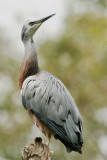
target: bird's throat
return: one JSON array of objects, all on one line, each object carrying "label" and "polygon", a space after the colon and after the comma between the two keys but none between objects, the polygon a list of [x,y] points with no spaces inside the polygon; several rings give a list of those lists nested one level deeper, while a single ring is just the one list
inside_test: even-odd
[{"label": "bird's throat", "polygon": [[[35,46],[33,42],[32,42],[28,44],[26,44],[25,43],[25,56],[22,63],[20,68],[19,79],[19,85],[21,90],[22,86],[22,85],[25,79],[30,76],[33,75],[37,74],[39,71],[40,70],[38,64],[37,55]],[[27,48],[26,46],[27,45]]]}]

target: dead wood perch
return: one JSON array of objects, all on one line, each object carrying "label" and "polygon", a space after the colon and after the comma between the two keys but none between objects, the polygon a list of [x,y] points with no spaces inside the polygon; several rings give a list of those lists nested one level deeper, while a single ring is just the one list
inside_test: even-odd
[{"label": "dead wood perch", "polygon": [[38,138],[35,138],[34,143],[30,143],[29,145],[25,146],[23,150],[22,151],[22,160],[52,160],[52,155],[47,145],[42,143],[42,139],[40,137],[36,137]]}]

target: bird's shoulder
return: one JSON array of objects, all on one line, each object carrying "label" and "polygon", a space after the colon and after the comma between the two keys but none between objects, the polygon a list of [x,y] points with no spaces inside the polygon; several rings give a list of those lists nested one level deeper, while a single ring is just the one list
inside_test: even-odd
[{"label": "bird's shoulder", "polygon": [[44,88],[47,86],[43,84],[48,84],[47,88],[48,87],[50,87],[50,85],[56,86],[56,88],[59,83],[59,86],[57,87],[64,87],[65,88],[64,84],[55,76],[52,74],[46,71],[40,71],[38,74],[27,77],[23,83],[22,88],[23,93],[25,90],[29,88],[29,90],[33,88],[31,87],[36,87],[34,88],[39,87],[43,85],[44,85]]},{"label": "bird's shoulder", "polygon": [[33,98],[35,96],[36,98],[40,98],[41,95],[42,97],[42,99],[47,99],[49,95],[51,97],[51,101],[53,97],[55,99],[53,100],[60,103],[64,103],[63,100],[70,102],[75,105],[74,102],[74,101],[71,95],[68,90],[62,82],[57,77],[50,73],[46,71],[41,71],[37,74],[32,76],[30,76],[27,78],[25,80],[22,86],[22,92],[21,90],[22,95],[26,97],[28,99]]}]

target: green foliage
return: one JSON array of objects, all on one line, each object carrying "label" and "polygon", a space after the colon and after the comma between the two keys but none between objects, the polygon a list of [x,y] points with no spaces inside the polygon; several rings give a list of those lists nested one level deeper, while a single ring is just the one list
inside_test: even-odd
[{"label": "green foliage", "polygon": [[79,0],[81,1],[91,3],[94,5],[98,6],[97,7],[101,6],[99,7],[106,8],[107,6],[107,1],[105,0],[89,0],[91,1],[87,0]]},{"label": "green foliage", "polygon": [[[0,54],[0,78],[5,77],[9,77],[9,79],[7,78],[5,82],[4,80],[3,87],[4,88],[8,88],[8,85],[11,85],[12,82],[12,88],[9,89],[11,90],[6,92],[8,93],[2,93],[0,101],[0,156],[5,157],[9,159],[14,159],[18,160],[20,156],[20,152],[23,145],[26,139],[27,133],[30,127],[30,119],[28,122],[27,117],[27,113],[23,111],[22,105],[16,102],[19,101],[21,102],[20,95],[19,97],[20,92],[18,86],[18,76],[19,64],[10,58],[7,57]],[[10,81],[11,83],[8,82]]]}]

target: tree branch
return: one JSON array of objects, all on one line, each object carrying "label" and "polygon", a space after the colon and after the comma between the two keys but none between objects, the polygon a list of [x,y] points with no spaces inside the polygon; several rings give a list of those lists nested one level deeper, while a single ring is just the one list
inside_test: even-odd
[{"label": "tree branch", "polygon": [[36,137],[34,140],[34,143],[31,143],[24,147],[24,149],[22,151],[22,160],[52,160],[52,155],[47,145],[42,143],[42,139],[40,137]]}]

